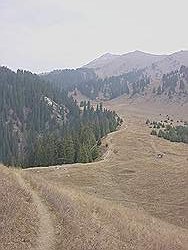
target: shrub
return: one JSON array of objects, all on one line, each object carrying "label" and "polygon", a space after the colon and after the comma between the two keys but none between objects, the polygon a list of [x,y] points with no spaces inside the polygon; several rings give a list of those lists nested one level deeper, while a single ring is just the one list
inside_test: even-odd
[{"label": "shrub", "polygon": [[151,132],[151,135],[157,135],[156,129],[155,131],[154,128]]}]

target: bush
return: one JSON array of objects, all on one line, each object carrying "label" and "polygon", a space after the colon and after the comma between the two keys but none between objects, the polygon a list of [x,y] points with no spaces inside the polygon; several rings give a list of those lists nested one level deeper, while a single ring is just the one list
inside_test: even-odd
[{"label": "bush", "polygon": [[157,135],[156,129],[155,131],[154,128],[151,132],[151,135]]},{"label": "bush", "polygon": [[150,120],[148,118],[146,121],[147,126],[149,123],[150,125]]}]

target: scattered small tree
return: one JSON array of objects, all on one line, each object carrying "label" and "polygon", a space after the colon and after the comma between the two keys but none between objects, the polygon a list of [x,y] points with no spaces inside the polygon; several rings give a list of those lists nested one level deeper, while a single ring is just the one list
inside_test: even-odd
[{"label": "scattered small tree", "polygon": [[156,130],[153,129],[151,132],[151,135],[155,135],[156,137],[157,133]]}]

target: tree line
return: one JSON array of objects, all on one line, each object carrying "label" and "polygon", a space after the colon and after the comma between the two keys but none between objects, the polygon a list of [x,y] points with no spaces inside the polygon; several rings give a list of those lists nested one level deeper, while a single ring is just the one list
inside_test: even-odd
[{"label": "tree line", "polygon": [[82,110],[73,98],[68,96],[68,92],[58,87],[36,75],[26,71],[18,70],[16,73],[5,67],[0,67],[0,141],[0,162],[6,165],[27,167],[30,166],[43,166],[66,163],[83,162],[91,162],[99,155],[98,148],[101,138],[108,133],[114,131],[121,122],[121,120],[116,113],[105,109],[101,104],[94,108],[89,102],[84,104]]},{"label": "tree line", "polygon": [[161,78],[161,83],[156,89],[154,86],[153,91],[153,93],[157,95],[161,95],[163,94],[167,95],[169,99],[173,98],[174,95],[179,94],[177,95],[187,96],[188,94],[188,67],[184,66],[181,66],[179,70],[173,71],[169,73],[163,75],[162,80]]},{"label": "tree line", "polygon": [[[188,143],[188,126],[187,122],[183,122],[182,120],[180,125],[174,125],[173,120],[168,117],[168,119],[163,122],[163,121],[158,122],[154,121],[155,122],[151,122],[148,120],[147,119],[146,124],[150,126],[151,129],[152,127],[151,135],[153,135],[163,138],[172,142],[179,142]],[[180,123],[180,121],[177,121],[177,123]]]},{"label": "tree line", "polygon": [[130,95],[134,95],[137,93],[142,93],[150,82],[150,77],[144,74],[144,70],[134,70],[125,74],[119,75],[121,76],[116,76],[108,77],[104,79],[98,78],[92,69],[79,69],[75,70],[68,70],[54,71],[41,77],[46,80],[50,81],[56,86],[58,86],[65,90],[70,92],[76,89],[80,91],[84,95],[88,97],[93,100],[98,99],[109,100],[115,98],[124,94]]},{"label": "tree line", "polygon": [[[65,125],[62,130],[56,131],[47,135],[45,135],[37,141],[34,154],[35,154],[35,161],[37,161],[32,164],[37,165],[40,161],[40,165],[49,165],[52,158],[53,160],[52,165],[60,164],[80,162],[86,163],[91,162],[96,159],[99,155],[99,147],[101,143],[101,138],[110,132],[115,131],[118,125],[122,124],[122,120],[118,117],[116,113],[106,109],[102,107],[102,103],[95,108],[89,102],[85,102],[83,107],[83,111],[81,111],[80,116]],[[46,145],[51,145],[50,147],[46,148]]]}]

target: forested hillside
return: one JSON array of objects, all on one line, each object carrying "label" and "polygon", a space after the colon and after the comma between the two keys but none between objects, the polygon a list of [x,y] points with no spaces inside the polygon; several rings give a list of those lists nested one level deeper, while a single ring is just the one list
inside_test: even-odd
[{"label": "forested hillside", "polygon": [[[167,74],[164,74],[161,80],[161,82],[156,91],[156,94],[159,95],[167,95],[170,99],[176,96],[183,97],[188,97],[188,67],[182,66],[181,67],[179,70],[173,71]],[[155,90],[154,91],[155,93]]]},{"label": "forested hillside", "polygon": [[47,165],[78,162],[90,162],[98,156],[98,151],[97,143],[101,137],[111,131],[114,131],[120,122],[120,119],[114,112],[103,109],[102,104],[95,109],[89,103],[84,103],[83,112],[72,98],[68,97],[67,92],[57,86],[55,87],[50,83],[43,80],[38,76],[29,72],[19,70],[15,73],[7,68],[0,66],[0,138],[1,142],[0,147],[0,162],[6,165],[13,165],[26,167],[30,166]]},{"label": "forested hillside", "polygon": [[[152,100],[154,97],[154,100],[158,99],[160,101],[173,101],[177,103],[183,104],[188,102],[188,67],[182,65],[179,69],[162,75],[158,74],[153,67],[155,74],[147,68],[139,69],[141,70],[133,70],[127,73],[117,76],[113,76],[104,78],[100,78],[94,73],[93,69],[86,69],[86,68],[74,70],[68,70],[54,71],[50,73],[41,76],[44,80],[49,81],[53,84],[54,87],[58,87],[71,93],[77,93],[77,90],[81,92],[81,94],[92,100],[110,100],[118,97],[125,94],[130,98],[130,101],[133,96],[135,100],[140,97]],[[77,94],[73,94],[74,96]]]},{"label": "forested hillside", "polygon": [[84,95],[91,99],[95,99],[108,100],[115,98],[124,94],[131,95],[138,93],[142,93],[147,85],[150,83],[150,79],[144,72],[144,70],[134,70],[122,75],[118,76],[114,76],[103,79],[102,78],[98,78],[92,69],[78,69],[76,70],[68,70],[54,71],[50,73],[41,76],[43,79],[48,80],[53,83],[54,86],[57,86],[69,92],[73,91],[77,89]]},{"label": "forested hillside", "polygon": [[72,91],[81,83],[83,83],[97,78],[96,74],[95,73],[92,69],[80,69],[82,68],[74,70],[75,69],[56,70],[52,71],[52,72],[40,75],[43,79],[51,82],[54,86],[67,91]]}]

